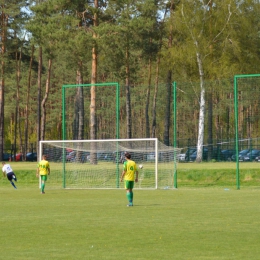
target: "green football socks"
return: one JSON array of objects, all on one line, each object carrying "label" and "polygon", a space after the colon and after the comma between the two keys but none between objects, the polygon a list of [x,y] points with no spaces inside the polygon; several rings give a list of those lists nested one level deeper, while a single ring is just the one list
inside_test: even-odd
[{"label": "green football socks", "polygon": [[133,192],[130,192],[131,200],[133,203]]},{"label": "green football socks", "polygon": [[131,197],[131,193],[129,192],[126,193],[127,199],[130,203]]},{"label": "green football socks", "polygon": [[44,192],[45,187],[45,183],[42,183],[41,187],[41,191]]},{"label": "green football socks", "polygon": [[133,202],[133,192],[127,192],[126,195],[129,202],[131,205]]}]

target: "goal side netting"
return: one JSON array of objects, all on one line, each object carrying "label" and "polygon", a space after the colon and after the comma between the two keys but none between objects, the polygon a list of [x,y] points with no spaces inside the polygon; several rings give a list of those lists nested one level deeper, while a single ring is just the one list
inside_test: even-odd
[{"label": "goal side netting", "polygon": [[50,162],[51,172],[48,183],[48,187],[60,187],[74,189],[109,189],[124,188],[124,183],[119,181],[123,168],[124,156],[125,152],[129,152],[137,165],[139,174],[139,181],[135,185],[135,189],[150,189],[173,188],[174,184],[174,174],[178,160],[178,156],[181,149],[165,145],[155,138],[145,139],[124,139],[90,140],[41,141],[39,145],[40,151],[40,159],[44,153]]}]

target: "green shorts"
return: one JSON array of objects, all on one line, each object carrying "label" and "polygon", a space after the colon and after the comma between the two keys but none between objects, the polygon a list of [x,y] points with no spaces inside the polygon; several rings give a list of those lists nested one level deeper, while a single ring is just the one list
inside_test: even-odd
[{"label": "green shorts", "polygon": [[41,175],[41,180],[43,181],[47,181],[47,175]]},{"label": "green shorts", "polygon": [[134,187],[134,181],[125,180],[125,189],[133,189]]}]

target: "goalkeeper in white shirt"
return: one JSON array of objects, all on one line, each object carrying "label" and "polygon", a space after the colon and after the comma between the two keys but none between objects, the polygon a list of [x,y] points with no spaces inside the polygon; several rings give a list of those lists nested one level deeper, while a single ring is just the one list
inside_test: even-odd
[{"label": "goalkeeper in white shirt", "polygon": [[17,181],[17,180],[16,176],[11,167],[10,164],[6,164],[5,162],[2,162],[3,167],[2,168],[3,176],[6,177],[7,177],[7,178],[10,182],[12,186],[16,189],[17,189],[16,185],[14,184],[13,180],[16,181]]}]

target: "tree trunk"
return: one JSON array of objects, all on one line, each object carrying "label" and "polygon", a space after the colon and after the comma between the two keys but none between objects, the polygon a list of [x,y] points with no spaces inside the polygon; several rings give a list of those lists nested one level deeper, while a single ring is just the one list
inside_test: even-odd
[{"label": "tree trunk", "polygon": [[51,70],[52,64],[52,59],[49,59],[48,66],[48,72],[47,76],[46,85],[45,94],[41,104],[42,111],[41,126],[41,140],[43,140],[45,139],[45,135],[46,115],[46,103],[48,98],[50,87]]},{"label": "tree trunk", "polygon": [[[83,140],[84,138],[84,106],[83,87],[81,86],[77,88],[77,91],[75,101],[75,115],[76,121],[75,126],[77,129],[76,134],[74,139],[77,140]],[[82,72],[82,62],[80,62],[80,67],[77,72],[77,84],[81,85],[83,84],[82,75],[81,70]]]},{"label": "tree trunk", "polygon": [[4,149],[4,101],[5,83],[5,79],[4,81],[5,75],[5,62],[6,42],[6,34],[8,18],[5,13],[4,10],[4,5],[2,5],[1,22],[1,70],[0,90],[0,159],[2,160],[3,153]]},{"label": "tree trunk", "polygon": [[[78,89],[81,87],[78,87],[76,91],[76,94],[74,100],[74,111],[73,128],[72,130],[73,140],[77,140],[78,139],[79,129],[79,103],[78,93],[79,95]],[[79,69],[77,70],[76,83],[77,85],[80,84],[81,80],[79,76],[80,74]]]},{"label": "tree trunk", "polygon": [[[202,61],[200,55],[201,54],[197,51],[196,55],[197,57],[197,61],[199,70],[200,80],[200,101],[199,120],[198,134],[197,151],[197,155],[196,162],[201,162],[203,158],[203,148],[204,132],[205,112],[205,92],[204,79],[204,75]],[[198,45],[197,41],[194,43]]]},{"label": "tree trunk", "polygon": [[18,152],[23,152],[21,153],[25,154],[24,147],[23,149],[22,144],[21,127],[19,117],[19,108],[20,92],[20,88],[21,70],[21,62],[22,48],[18,54],[18,48],[16,51],[16,102],[15,109],[14,128],[14,150],[17,151],[17,138],[18,134],[17,133],[17,129],[19,130],[20,146],[20,151]]},{"label": "tree trunk", "polygon": [[[170,145],[170,138],[169,134],[170,126],[170,114],[171,109],[170,108],[172,93],[171,94],[172,84],[172,70],[168,70],[166,82],[166,90],[165,94],[166,94],[165,98],[166,102],[165,111],[164,132],[164,144],[168,146]],[[170,32],[168,42],[168,47],[169,49],[172,48],[173,34],[172,24],[170,27]],[[173,10],[174,6],[174,1],[173,2],[172,0],[170,9],[171,11]],[[172,16],[172,11],[171,13]]]},{"label": "tree trunk", "polygon": [[25,146],[25,151],[29,150],[28,149],[29,141],[28,135],[29,121],[29,104],[30,98],[31,80],[32,66],[33,62],[34,52],[34,45],[32,45],[31,55],[29,68],[28,81],[26,97],[25,114],[25,130],[24,134]]},{"label": "tree trunk", "polygon": [[[37,149],[37,153],[39,156],[39,149],[38,144],[39,146],[39,142],[41,139],[41,86],[42,68],[42,48],[40,45],[39,49],[38,66],[38,80],[37,85],[38,83],[38,95],[37,100],[38,98],[37,118],[37,144],[36,142]],[[38,158],[38,160],[40,159],[42,158]]]},{"label": "tree trunk", "polygon": [[[84,103],[83,90],[82,83],[83,85],[82,72],[82,61],[79,62],[79,67],[77,71],[77,75],[76,82],[79,86],[77,89],[77,91],[75,99],[75,106],[74,125],[74,130],[73,132],[74,138],[72,139],[77,140],[83,140],[84,138]],[[83,157],[82,148],[83,144],[79,142],[77,145],[78,150],[77,151],[75,158],[76,161],[78,162],[82,161]]]},{"label": "tree trunk", "polygon": [[[96,128],[97,128],[96,117],[96,93],[95,88],[97,88],[93,85],[92,85],[90,90],[91,94],[90,109],[90,139],[94,141],[97,137],[97,133]],[[93,41],[94,41],[92,49],[92,59],[91,84],[95,84],[97,83],[97,48],[95,40],[96,42],[97,35],[95,31],[93,33]],[[93,151],[90,155],[90,163],[93,164],[97,164],[97,154]],[[93,18],[93,23],[94,27],[98,27],[98,14],[96,11]],[[94,0],[94,5],[97,10],[99,6],[98,1],[98,0]],[[92,151],[96,150],[96,143],[92,143]]]},{"label": "tree trunk", "polygon": [[149,60],[149,65],[148,69],[149,67],[148,83],[148,87],[146,92],[146,96],[145,113],[145,118],[146,134],[146,138],[150,138],[150,130],[149,113],[150,100],[151,84],[151,70],[152,66],[151,57]]},{"label": "tree trunk", "polygon": [[[22,129],[21,120],[20,97],[20,90],[18,92],[19,96],[18,97],[18,125],[19,137],[20,149],[20,153],[21,151],[25,156],[26,152],[24,148],[23,141]],[[22,49],[21,47],[20,51],[18,63],[18,77],[17,75],[18,81],[18,85],[20,89],[21,86],[20,87],[21,73],[21,69],[22,53]],[[25,159],[23,158],[22,158],[23,160]]]},{"label": "tree trunk", "polygon": [[152,116],[152,133],[151,137],[154,138],[155,138],[156,134],[156,107],[157,97],[159,81],[159,73],[160,57],[160,53],[157,59],[156,76],[156,77],[154,93],[153,99]]},{"label": "tree trunk", "polygon": [[[160,53],[162,45],[162,40],[164,36],[163,34],[160,35],[159,44],[159,53],[157,59],[156,68],[155,85],[153,98],[152,117],[152,130],[151,137],[154,138],[156,137],[156,123],[157,125],[156,118],[156,106],[157,98],[159,83],[159,71],[161,54]],[[168,2],[166,2],[166,5],[164,14],[163,19],[161,23],[163,25],[168,12]],[[171,3],[170,7],[172,7],[174,2],[175,1],[171,1]]]},{"label": "tree trunk", "polygon": [[132,138],[132,125],[131,108],[131,103],[130,86],[130,77],[129,60],[129,50],[127,45],[126,52],[126,79],[125,83],[126,99],[126,111],[127,129],[127,138],[130,139]]},{"label": "tree trunk", "polygon": [[[91,94],[90,113],[90,138],[91,140],[95,140],[96,138],[96,95],[95,86],[91,86]],[[93,34],[93,39],[94,41],[92,49],[92,67],[91,84],[96,84],[97,82],[97,47],[95,42],[97,37],[96,33],[94,31]],[[98,16],[97,12],[95,12],[93,20],[94,27],[98,26]],[[98,0],[95,0],[94,3],[96,10],[98,7]]]},{"label": "tree trunk", "polygon": [[[91,93],[90,112],[90,138],[91,140],[95,140],[96,138],[96,90],[95,92],[96,87],[94,85],[92,86],[91,87]],[[92,84],[96,84],[97,70],[97,57],[96,48],[97,47],[93,46],[92,53],[92,73],[91,82]]]},{"label": "tree trunk", "polygon": [[169,70],[167,75],[166,92],[166,97],[165,102],[166,100],[165,113],[164,130],[164,144],[168,146],[170,145],[170,137],[169,133],[170,127],[170,118],[171,112],[170,114],[171,108],[171,100],[172,92],[171,94],[172,86],[172,72],[173,71]]},{"label": "tree trunk", "polygon": [[208,110],[208,158],[206,158],[210,161],[213,157],[213,124],[213,100],[212,95],[213,95],[212,91],[210,91],[207,96],[208,96],[208,102],[207,100],[208,107],[207,112]]},{"label": "tree trunk", "polygon": [[[208,118],[208,156],[207,160],[210,161],[213,157],[213,95],[212,86],[210,86],[210,89],[208,95]],[[211,42],[213,43],[212,30],[212,0],[210,0],[209,3],[209,8],[210,17],[209,26]],[[210,44],[209,48],[210,52],[210,56],[213,63],[213,44]]]},{"label": "tree trunk", "polygon": [[78,90],[79,94],[78,92],[79,100],[79,129],[78,140],[83,140],[84,138],[84,102],[83,91],[83,87],[80,87]]}]

